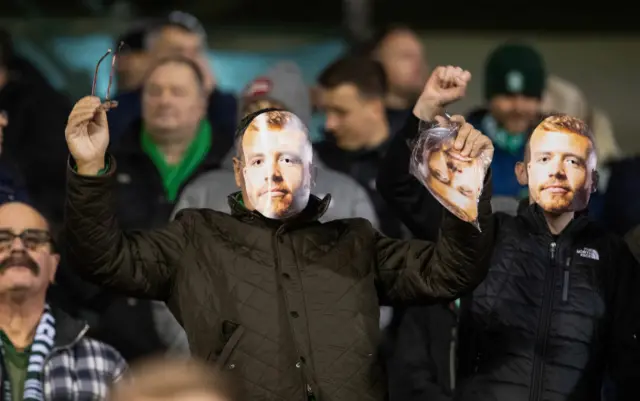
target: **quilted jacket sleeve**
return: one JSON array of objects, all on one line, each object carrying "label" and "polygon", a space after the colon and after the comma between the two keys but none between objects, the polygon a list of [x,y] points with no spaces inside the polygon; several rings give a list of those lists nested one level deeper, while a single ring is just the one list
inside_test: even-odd
[{"label": "quilted jacket sleeve", "polygon": [[165,300],[169,295],[178,262],[188,242],[188,233],[192,225],[185,213],[181,213],[166,228],[144,232],[125,232],[119,227],[112,205],[113,178],[116,167],[115,159],[110,158],[108,172],[101,176],[82,176],[75,173],[69,166],[65,211],[64,234],[68,263],[84,278],[96,284],[122,292],[134,297]]},{"label": "quilted jacket sleeve", "polygon": [[490,195],[492,189],[485,187],[479,203],[479,219],[481,231],[477,230],[474,226],[459,219],[449,212],[444,210],[441,226],[441,234],[437,242],[417,240],[399,240],[388,238],[376,232],[377,263],[379,286],[386,299],[392,302],[430,302],[451,301],[473,290],[485,277],[488,270],[494,239],[495,222],[491,212]]}]

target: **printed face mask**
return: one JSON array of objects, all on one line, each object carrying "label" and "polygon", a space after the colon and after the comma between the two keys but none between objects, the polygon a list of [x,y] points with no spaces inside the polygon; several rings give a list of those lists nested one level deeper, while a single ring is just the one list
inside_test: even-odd
[{"label": "printed face mask", "polygon": [[476,158],[465,157],[452,147],[457,134],[457,127],[434,127],[427,124],[421,124],[419,134],[413,145],[410,171],[430,192],[445,208],[462,220],[474,224],[479,230],[478,215],[478,201],[483,189],[484,178],[489,161],[486,155],[482,154]]},{"label": "printed face mask", "polygon": [[530,160],[527,166],[529,190],[534,201],[544,210],[550,213],[559,214],[567,212],[586,210],[593,187],[593,174],[596,164],[590,141],[587,137],[573,133],[567,132],[546,131],[542,129],[536,129],[529,142]]},{"label": "printed face mask", "polygon": [[264,216],[273,219],[285,219],[297,215],[307,206],[312,184],[311,170],[312,156],[312,148],[306,128],[299,118],[290,112],[278,111],[270,111],[258,115],[248,126],[243,136],[242,145],[244,162],[243,173],[246,193],[253,207]]}]

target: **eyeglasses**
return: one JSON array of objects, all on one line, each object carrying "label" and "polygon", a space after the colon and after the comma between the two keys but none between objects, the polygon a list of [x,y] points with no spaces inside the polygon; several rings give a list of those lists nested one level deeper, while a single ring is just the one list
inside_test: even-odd
[{"label": "eyeglasses", "polygon": [[110,93],[114,76],[117,57],[119,53],[124,45],[124,42],[120,42],[115,54],[112,49],[108,49],[106,53],[100,58],[96,66],[94,74],[92,88],[91,92],[91,96],[95,96],[97,81],[99,70],[101,64],[108,56],[112,54],[111,65],[107,90],[103,106],[107,111],[117,107],[118,102],[110,99]]},{"label": "eyeglasses", "polygon": [[19,237],[26,249],[33,251],[37,250],[45,245],[52,244],[52,238],[49,232],[45,230],[35,229],[27,229],[18,234],[14,234],[12,231],[4,229],[5,230],[0,230],[0,252],[6,251],[10,249],[15,239]]}]

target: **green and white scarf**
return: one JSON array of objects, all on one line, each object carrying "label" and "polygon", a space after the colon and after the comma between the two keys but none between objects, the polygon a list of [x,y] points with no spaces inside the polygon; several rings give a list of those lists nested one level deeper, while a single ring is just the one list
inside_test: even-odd
[{"label": "green and white scarf", "polygon": [[[29,348],[30,351],[23,396],[23,400],[28,401],[40,401],[44,400],[44,396],[42,379],[43,375],[44,362],[54,346],[55,332],[55,319],[51,313],[49,305],[45,305],[45,309],[36,330],[33,343]],[[3,401],[12,401],[12,393],[10,380],[8,376],[8,372],[4,364],[4,345],[0,341],[0,346],[2,353],[3,376],[2,385]]]},{"label": "green and white scarf", "polygon": [[483,134],[489,137],[495,146],[509,153],[516,155],[523,150],[527,136],[526,133],[513,133],[507,132],[504,128],[500,127],[496,120],[488,113],[483,119],[481,123],[481,129]]}]

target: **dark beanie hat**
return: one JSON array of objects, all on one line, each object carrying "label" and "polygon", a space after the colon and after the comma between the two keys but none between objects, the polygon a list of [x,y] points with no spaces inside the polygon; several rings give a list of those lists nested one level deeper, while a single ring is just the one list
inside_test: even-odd
[{"label": "dark beanie hat", "polygon": [[502,45],[493,51],[487,61],[485,69],[485,99],[490,99],[494,96],[499,95],[520,94],[529,97],[541,98],[544,90],[547,75],[543,58],[535,49],[527,45],[510,43]]}]

